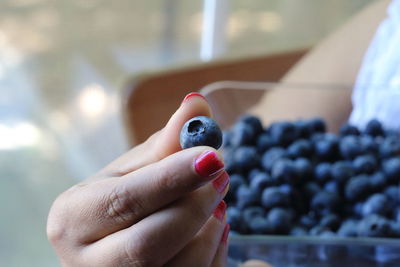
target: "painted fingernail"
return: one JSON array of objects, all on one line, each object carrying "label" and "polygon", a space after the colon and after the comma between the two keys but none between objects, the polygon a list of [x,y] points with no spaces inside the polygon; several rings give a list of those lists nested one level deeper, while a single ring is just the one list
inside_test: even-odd
[{"label": "painted fingernail", "polygon": [[224,168],[224,164],[218,157],[216,153],[212,151],[209,151],[202,154],[195,159],[195,169],[198,174],[203,177],[208,177],[213,175],[220,171]]},{"label": "painted fingernail", "polygon": [[182,104],[188,100],[189,98],[196,97],[200,97],[204,99],[205,100],[207,99],[201,94],[196,92],[192,92],[188,94],[187,94],[184,99],[183,98]]},{"label": "painted fingernail", "polygon": [[227,172],[225,170],[221,175],[214,180],[213,179],[212,183],[214,187],[219,193],[223,193],[227,187],[229,183],[229,176]]},{"label": "painted fingernail", "polygon": [[221,240],[221,243],[227,244],[229,233],[230,229],[230,225],[228,224],[226,224],[226,225],[223,232]]},{"label": "painted fingernail", "polygon": [[222,222],[224,219],[226,211],[227,205],[225,202],[225,201],[222,200],[218,205],[216,209],[214,210],[213,214],[218,220]]}]

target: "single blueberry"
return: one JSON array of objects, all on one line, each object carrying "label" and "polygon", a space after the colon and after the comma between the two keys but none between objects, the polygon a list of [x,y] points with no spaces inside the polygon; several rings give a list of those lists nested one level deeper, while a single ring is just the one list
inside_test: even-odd
[{"label": "single blueberry", "polygon": [[355,135],[359,135],[360,133],[359,129],[355,126],[348,123],[344,123],[340,128],[339,133],[342,136]]},{"label": "single blueberry", "polygon": [[293,161],[288,159],[279,159],[277,160],[276,160],[272,167],[271,172],[271,177],[278,183],[282,183],[282,182],[294,184],[299,184],[300,180],[297,174],[297,171]]},{"label": "single blueberry", "polygon": [[223,140],[222,147],[226,148],[227,147],[231,146],[231,141],[232,135],[233,135],[231,131],[230,131],[227,130],[222,132],[223,136]]},{"label": "single blueberry", "polygon": [[180,146],[184,149],[196,146],[210,146],[217,149],[221,146],[222,142],[222,133],[218,125],[215,121],[208,117],[204,116],[199,116],[191,119],[184,124],[180,133]]},{"label": "single blueberry", "polygon": [[267,220],[269,223],[274,234],[288,234],[291,228],[292,217],[291,212],[286,209],[280,208],[272,208],[274,209],[270,210],[267,216]]},{"label": "single blueberry", "polygon": [[271,225],[267,219],[259,216],[254,218],[250,222],[249,220],[248,227],[251,232],[251,234],[271,234],[273,230]]},{"label": "single blueberry", "polygon": [[294,164],[295,170],[297,176],[300,181],[298,182],[302,182],[310,180],[313,178],[313,168],[312,164],[309,159],[305,158],[298,158],[294,160]]},{"label": "single blueberry", "polygon": [[359,222],[355,220],[353,220],[349,219],[351,220],[346,220],[342,222],[342,223],[337,231],[338,236],[345,237],[356,237],[358,234],[358,224]]},{"label": "single blueberry", "polygon": [[309,230],[309,235],[312,236],[320,236],[325,232],[331,231],[329,229],[329,228],[321,226],[322,225],[319,225],[315,226]]},{"label": "single blueberry", "polygon": [[273,142],[277,144],[285,147],[291,143],[296,139],[298,135],[297,130],[293,123],[287,122],[276,122],[271,125],[270,130],[270,134],[273,141]]},{"label": "single blueberry", "polygon": [[246,183],[246,182],[243,176],[239,174],[232,174],[231,176],[230,174],[230,179],[229,190],[225,198],[225,201],[229,203],[235,202],[236,200],[236,196],[238,188],[242,185],[245,185]]},{"label": "single blueberry", "polygon": [[255,147],[249,146],[242,146],[240,147],[239,147],[235,150],[233,159],[236,165],[236,168],[244,172],[256,167],[259,166],[260,162],[260,157]]},{"label": "single blueberry", "polygon": [[288,155],[287,154],[286,150],[280,147],[273,147],[265,152],[262,156],[261,163],[261,164],[265,171],[270,171],[276,160],[277,161],[279,159],[284,158]]},{"label": "single blueberry", "polygon": [[263,153],[275,145],[275,144],[272,139],[270,135],[266,133],[263,133],[258,136],[256,143],[257,150],[261,153]]},{"label": "single blueberry", "polygon": [[358,236],[363,237],[388,237],[390,236],[391,228],[389,220],[381,216],[377,215],[371,215],[362,219],[359,224],[357,230]]},{"label": "single blueberry", "polygon": [[397,136],[389,136],[383,140],[379,147],[379,151],[380,155],[382,158],[386,158],[395,157],[400,155],[400,138]]},{"label": "single blueberry", "polygon": [[373,214],[375,214],[379,215],[386,216],[390,210],[389,201],[387,197],[384,194],[378,193],[369,197],[364,203],[362,209],[362,214],[363,216],[367,216]]},{"label": "single blueberry", "polygon": [[323,119],[318,117],[311,119],[307,121],[308,127],[310,132],[315,133],[324,133],[326,130],[326,125]]},{"label": "single blueberry", "polygon": [[336,181],[330,181],[326,183],[323,188],[325,191],[337,194],[340,194],[341,192],[341,188],[338,182]]},{"label": "single blueberry", "polygon": [[354,175],[354,171],[351,162],[347,161],[338,161],[334,163],[331,168],[331,177],[336,181],[341,184],[345,183]]},{"label": "single blueberry", "polygon": [[287,149],[288,153],[289,156],[293,158],[304,157],[308,157],[312,155],[313,149],[311,142],[307,140],[303,139],[299,139],[291,144]]},{"label": "single blueberry", "polygon": [[326,162],[321,162],[315,166],[314,172],[314,176],[317,183],[323,184],[331,179],[331,164]]},{"label": "single blueberry", "polygon": [[297,120],[293,122],[293,123],[295,127],[299,138],[309,138],[309,137],[311,134],[311,130],[309,126],[308,121],[304,120]]},{"label": "single blueberry", "polygon": [[296,236],[307,236],[308,234],[308,232],[306,228],[301,226],[302,225],[296,225],[298,226],[294,226],[290,231],[289,235]]},{"label": "single blueberry", "polygon": [[384,190],[384,194],[388,197],[388,199],[393,207],[400,204],[400,186],[394,185],[390,186],[389,186]]},{"label": "single blueberry", "polygon": [[254,218],[259,217],[264,217],[265,215],[265,211],[262,207],[258,206],[252,206],[245,208],[242,212],[242,216],[245,223],[248,225]]},{"label": "single blueberry", "polygon": [[262,122],[261,121],[257,116],[247,114],[241,116],[238,121],[241,122],[242,122],[248,126],[248,127],[252,128],[256,135],[257,135],[264,131],[263,130]]},{"label": "single blueberry", "polygon": [[391,227],[390,232],[390,237],[399,238],[400,236],[400,222],[391,222],[390,225],[390,229]]},{"label": "single blueberry", "polygon": [[352,159],[359,155],[361,155],[364,151],[359,137],[351,135],[350,136],[346,136],[341,139],[339,143],[339,148],[341,156],[346,159]]},{"label": "single blueberry", "polygon": [[339,210],[341,203],[341,199],[339,195],[333,193],[322,191],[318,193],[312,198],[311,205],[312,209],[318,214],[323,215],[321,216],[331,213],[335,213]]},{"label": "single blueberry", "polygon": [[244,234],[247,232],[246,226],[244,222],[242,217],[242,213],[240,211],[237,207],[232,206],[227,208],[227,223],[229,224],[232,231],[235,231],[239,233]]},{"label": "single blueberry", "polygon": [[380,191],[386,187],[387,183],[385,175],[380,171],[376,172],[370,176],[370,182],[371,190],[375,191],[376,192]]},{"label": "single blueberry", "polygon": [[269,187],[275,185],[275,180],[271,178],[271,176],[267,173],[263,172],[259,172],[258,174],[254,176],[254,177],[250,182],[250,187],[259,191],[260,192],[261,192],[267,187]]},{"label": "single blueberry", "polygon": [[333,231],[336,231],[339,227],[341,223],[341,219],[338,215],[334,214],[328,214],[324,216],[323,216],[319,224],[321,226],[329,229]]},{"label": "single blueberry", "polygon": [[252,127],[250,127],[245,123],[240,121],[236,123],[235,124],[232,129],[232,134],[230,142],[232,146],[237,147],[245,145],[253,145],[256,139],[257,135],[257,134]]},{"label": "single blueberry", "polygon": [[290,201],[290,197],[280,191],[279,187],[269,187],[264,190],[261,197],[261,205],[267,209],[270,209],[276,207],[285,207],[289,205]]},{"label": "single blueberry", "polygon": [[353,167],[356,173],[361,174],[371,174],[377,169],[378,165],[378,163],[375,157],[371,155],[367,154],[368,155],[361,155],[355,158],[353,162]]},{"label": "single blueberry", "polygon": [[389,183],[394,183],[398,184],[400,181],[400,157],[394,157],[396,158],[391,158],[383,162],[382,167],[383,171],[385,174]]},{"label": "single blueberry", "polygon": [[300,217],[299,220],[300,225],[304,227],[306,229],[310,229],[317,225],[318,223],[317,219],[312,216],[308,215],[304,215]]},{"label": "single blueberry", "polygon": [[380,136],[384,135],[384,130],[382,125],[377,119],[373,119],[368,122],[364,131],[367,134],[371,136]]},{"label": "single blueberry", "polygon": [[256,205],[260,202],[260,195],[258,191],[258,190],[253,189],[245,185],[241,185],[238,189],[236,194],[237,206],[240,209],[244,209],[244,208],[249,206]]},{"label": "single blueberry", "polygon": [[315,155],[319,158],[323,160],[333,160],[337,157],[338,153],[338,144],[337,139],[333,138],[324,138],[321,140],[319,140],[314,143],[314,147]]},{"label": "single blueberry", "polygon": [[361,200],[367,196],[370,192],[371,187],[370,186],[369,177],[365,175],[360,175],[352,178],[348,181],[345,187],[345,195],[347,200],[354,201]]}]

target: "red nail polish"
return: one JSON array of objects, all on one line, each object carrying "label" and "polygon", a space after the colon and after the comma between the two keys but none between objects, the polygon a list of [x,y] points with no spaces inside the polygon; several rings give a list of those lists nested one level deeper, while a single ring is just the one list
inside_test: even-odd
[{"label": "red nail polish", "polygon": [[192,93],[187,94],[183,100],[182,103],[186,102],[189,98],[194,97],[194,96],[201,97],[205,100],[206,100],[204,96],[201,94],[196,92],[192,92]]},{"label": "red nail polish", "polygon": [[220,193],[224,192],[229,183],[229,176],[225,170],[219,177],[212,181],[212,183],[215,189]]},{"label": "red nail polish", "polygon": [[221,240],[221,243],[227,244],[229,233],[230,229],[230,225],[228,224],[226,224],[226,225],[223,232]]},{"label": "red nail polish", "polygon": [[218,205],[216,209],[215,209],[213,213],[214,217],[215,217],[220,221],[222,222],[224,218],[226,212],[227,204],[222,200]]},{"label": "red nail polish", "polygon": [[195,159],[195,169],[196,171],[200,176],[207,177],[211,176],[222,170],[224,166],[223,162],[219,159],[216,153],[212,151],[209,151],[202,154]]}]

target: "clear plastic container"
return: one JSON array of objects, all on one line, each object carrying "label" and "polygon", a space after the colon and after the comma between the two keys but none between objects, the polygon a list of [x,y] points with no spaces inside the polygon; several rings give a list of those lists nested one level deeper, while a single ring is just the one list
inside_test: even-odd
[{"label": "clear plastic container", "polygon": [[[205,87],[201,91],[206,97],[212,107],[214,117],[224,130],[229,128],[241,114],[248,113],[259,116],[265,125],[277,120],[291,120],[303,118],[322,117],[327,121],[328,131],[336,132],[342,123],[346,121],[351,111],[351,101],[352,85],[282,84],[277,83],[224,81],[211,84]],[[237,266],[248,259],[259,259],[265,261],[274,266],[319,266],[400,266],[400,239],[390,238],[348,238],[334,237],[328,238],[261,235],[230,235],[229,260],[229,266]],[[261,98],[265,104],[259,108],[258,103]]]}]

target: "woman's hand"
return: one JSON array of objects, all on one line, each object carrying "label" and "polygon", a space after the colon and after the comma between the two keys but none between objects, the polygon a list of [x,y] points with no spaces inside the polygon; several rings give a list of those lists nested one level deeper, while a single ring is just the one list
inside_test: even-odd
[{"label": "woman's hand", "polygon": [[223,167],[223,161],[219,153],[210,147],[197,147],[181,150],[179,144],[179,132],[183,124],[192,117],[201,115],[212,116],[207,102],[196,93],[187,96],[181,106],[163,129],[152,136],[144,143],[136,147],[113,162],[94,176],[81,183],[74,186],[59,196],[53,204],[48,217],[47,234],[63,265],[72,266],[224,266],[227,252],[227,236],[229,229],[225,217],[226,204],[222,200],[228,190],[229,178]]}]

